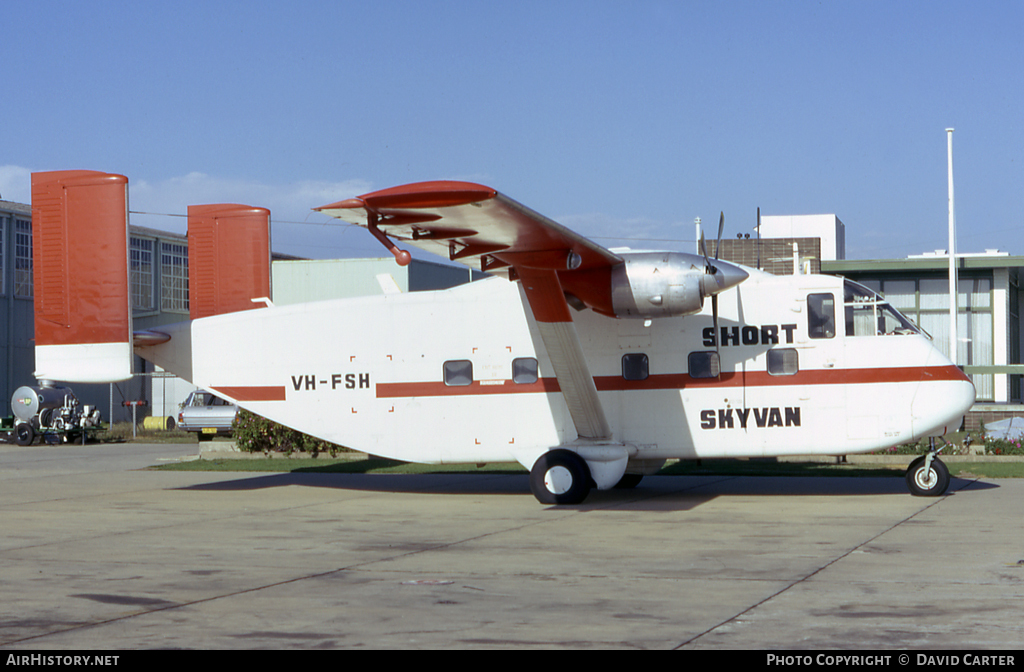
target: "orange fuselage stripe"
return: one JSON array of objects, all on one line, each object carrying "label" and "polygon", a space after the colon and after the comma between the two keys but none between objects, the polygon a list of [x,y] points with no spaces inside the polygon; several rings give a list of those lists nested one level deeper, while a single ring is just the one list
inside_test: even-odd
[{"label": "orange fuselage stripe", "polygon": [[[953,381],[969,382],[968,378],[955,366],[935,367],[897,367],[853,369],[806,370],[793,375],[772,375],[765,372],[726,372],[719,378],[693,378],[684,373],[652,375],[643,380],[627,380],[619,376],[599,376],[594,379],[598,391],[663,390],[708,388],[811,386],[818,385],[855,385],[893,383]],[[435,396],[470,396],[503,394],[560,393],[559,384],[555,378],[542,378],[532,384],[518,384],[510,380],[476,381],[464,386],[449,386],[440,381],[377,383],[376,398],[430,397]],[[286,386],[221,386],[210,389],[242,402],[286,401]]]},{"label": "orange fuselage stripe", "polygon": [[[956,366],[940,367],[902,367],[853,369],[806,370],[793,375],[772,375],[765,372],[726,372],[719,378],[693,378],[685,373],[652,375],[643,380],[627,380],[619,376],[599,376],[594,379],[598,391],[663,390],[694,388],[803,386],[814,385],[848,385],[890,383],[948,381],[969,381]],[[440,381],[389,383],[378,383],[375,390],[378,398],[475,395],[560,392],[557,379],[545,378],[531,384],[516,384],[512,380],[494,381],[477,381],[465,386],[449,386]]]}]

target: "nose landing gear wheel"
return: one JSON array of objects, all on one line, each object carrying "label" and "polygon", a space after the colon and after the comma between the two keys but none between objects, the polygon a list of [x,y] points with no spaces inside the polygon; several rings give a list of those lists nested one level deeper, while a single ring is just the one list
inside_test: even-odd
[{"label": "nose landing gear wheel", "polygon": [[948,468],[938,459],[933,457],[929,466],[926,467],[927,455],[918,458],[911,462],[906,473],[906,482],[912,495],[927,497],[935,497],[943,495],[948,487],[950,479]]},{"label": "nose landing gear wheel", "polygon": [[531,469],[530,482],[531,490],[538,501],[544,504],[576,504],[582,502],[589,493],[591,478],[586,462],[576,453],[563,449],[547,452],[539,458]]}]

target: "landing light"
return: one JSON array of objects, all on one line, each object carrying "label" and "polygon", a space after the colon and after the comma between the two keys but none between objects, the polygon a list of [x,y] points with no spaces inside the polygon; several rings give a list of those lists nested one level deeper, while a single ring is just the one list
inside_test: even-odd
[{"label": "landing light", "polygon": [[580,267],[582,263],[582,258],[579,254],[574,251],[570,250],[567,260],[567,270],[574,270]]}]

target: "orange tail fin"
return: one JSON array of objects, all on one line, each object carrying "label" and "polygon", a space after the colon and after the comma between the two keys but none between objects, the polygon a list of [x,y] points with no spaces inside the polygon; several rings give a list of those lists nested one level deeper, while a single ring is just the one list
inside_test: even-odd
[{"label": "orange tail fin", "polygon": [[74,382],[112,382],[131,378],[132,354],[132,333],[128,269],[128,226],[127,177],[95,171],[76,170],[32,173],[32,200],[36,375],[38,379]]},{"label": "orange tail fin", "polygon": [[195,319],[207,316],[262,307],[261,303],[254,303],[252,299],[271,298],[269,209],[233,204],[188,206],[189,288],[190,318]]}]

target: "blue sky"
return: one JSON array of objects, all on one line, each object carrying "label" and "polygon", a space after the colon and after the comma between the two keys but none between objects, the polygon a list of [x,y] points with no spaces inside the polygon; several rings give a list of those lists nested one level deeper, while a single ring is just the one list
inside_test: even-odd
[{"label": "blue sky", "polygon": [[[367,232],[333,225],[310,208],[380,188],[430,179],[465,179],[489,185],[603,244],[693,250],[695,216],[711,236],[720,210],[726,213],[726,236],[751,231],[758,206],[765,215],[835,213],[846,223],[848,258],[894,258],[947,246],[946,127],[953,127],[959,251],[993,248],[1024,254],[1024,2],[869,1],[843,2],[481,1],[267,2],[17,1],[4,3],[0,56],[4,100],[0,121],[0,198],[28,202],[30,171],[90,168],[129,176],[131,210],[179,215],[193,203],[240,202],[273,210],[275,250],[315,258],[385,255]],[[133,224],[184,231],[181,218],[134,215]]]}]

